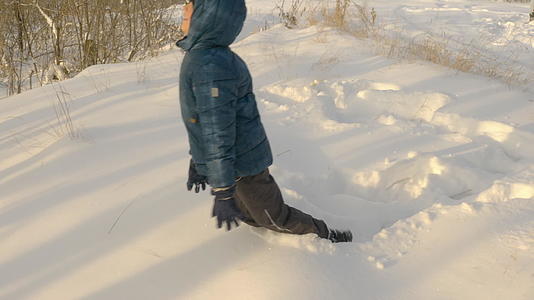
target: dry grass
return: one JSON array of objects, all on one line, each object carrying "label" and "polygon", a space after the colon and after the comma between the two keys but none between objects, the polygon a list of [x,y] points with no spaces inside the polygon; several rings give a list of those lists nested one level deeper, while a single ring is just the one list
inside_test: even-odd
[{"label": "dry grass", "polygon": [[377,30],[371,37],[375,43],[375,48],[377,52],[388,57],[412,60],[424,60],[462,72],[481,75],[498,80],[510,86],[524,87],[534,79],[534,74],[523,67],[499,57],[493,57],[487,53],[483,53],[478,49],[471,45],[467,45],[457,46],[452,39],[437,40],[430,36],[428,36],[420,40],[415,39],[407,40],[398,36],[388,36],[386,32]]},{"label": "dry grass", "polygon": [[349,29],[348,24],[348,19],[349,7],[351,3],[350,0],[336,0],[335,2],[329,1],[323,3],[319,6],[314,7],[307,12],[306,17],[307,25],[319,25],[333,27],[346,31]]},{"label": "dry grass", "polygon": [[82,136],[79,129],[75,126],[71,117],[70,107],[71,97],[70,93],[67,92],[61,84],[52,84],[56,94],[56,101],[54,104],[54,109],[56,116],[57,124],[54,128],[55,135],[58,137],[68,136],[72,140],[80,139]]},{"label": "dry grass", "polygon": [[[324,1],[318,6],[309,8],[311,5],[303,5],[301,0],[293,0],[299,3],[299,7],[308,6],[308,9],[292,10],[290,15],[295,17],[295,24],[331,27],[350,34],[358,38],[368,38],[373,42],[377,53],[393,58],[413,60],[424,60],[462,72],[480,75],[499,80],[510,86],[524,87],[534,81],[534,73],[505,58],[494,56],[470,44],[462,44],[444,36],[438,38],[429,35],[423,38],[415,39],[406,39],[402,33],[389,30],[381,23],[375,10],[364,2],[360,4],[354,0],[336,0]],[[319,42],[323,42],[323,38],[319,38]]]},{"label": "dry grass", "polygon": [[304,0],[291,0],[287,2],[284,0],[279,0],[275,7],[279,11],[279,15],[280,19],[284,25],[288,28],[294,28],[298,25],[299,21],[303,15],[306,11],[306,7],[303,7]]}]

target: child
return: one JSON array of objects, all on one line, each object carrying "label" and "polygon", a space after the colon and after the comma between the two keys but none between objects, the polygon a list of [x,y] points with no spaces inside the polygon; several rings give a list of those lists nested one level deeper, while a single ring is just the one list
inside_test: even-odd
[{"label": "child", "polygon": [[189,137],[191,160],[187,186],[190,191],[194,185],[196,193],[209,182],[215,197],[212,215],[217,218],[217,224],[220,229],[225,223],[228,230],[240,220],[252,226],[263,227],[282,233],[303,234],[314,233],[333,242],[352,242],[352,233],[348,231],[330,230],[324,222],[285,204],[281,193],[268,168],[272,163],[272,155],[269,143],[257,109],[250,73],[244,61],[228,47],[241,31],[246,15],[245,0],[190,0],[184,7],[184,21],[181,27],[186,36],[176,44],[186,52],[180,71],[180,102],[182,115]]}]

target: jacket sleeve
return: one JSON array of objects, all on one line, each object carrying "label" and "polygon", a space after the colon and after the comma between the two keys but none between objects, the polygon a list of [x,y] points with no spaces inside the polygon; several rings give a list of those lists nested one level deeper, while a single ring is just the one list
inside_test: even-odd
[{"label": "jacket sleeve", "polygon": [[196,100],[199,122],[201,129],[203,142],[205,149],[205,156],[208,172],[207,176],[211,186],[215,188],[231,186],[235,183],[235,176],[234,163],[235,159],[236,123],[237,81],[227,74],[219,74],[208,72],[209,79],[197,80],[193,85],[193,90]]}]

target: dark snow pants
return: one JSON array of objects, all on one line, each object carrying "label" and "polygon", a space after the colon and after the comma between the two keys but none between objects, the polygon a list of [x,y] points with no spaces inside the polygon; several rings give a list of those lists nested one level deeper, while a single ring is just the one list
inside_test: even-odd
[{"label": "dark snow pants", "polygon": [[237,182],[235,198],[238,206],[246,217],[243,222],[256,227],[264,227],[277,232],[296,234],[303,234],[314,233],[323,238],[328,237],[328,228],[324,221],[316,219],[311,216],[285,204],[280,190],[274,179],[270,174],[268,168],[259,174],[240,178]]}]

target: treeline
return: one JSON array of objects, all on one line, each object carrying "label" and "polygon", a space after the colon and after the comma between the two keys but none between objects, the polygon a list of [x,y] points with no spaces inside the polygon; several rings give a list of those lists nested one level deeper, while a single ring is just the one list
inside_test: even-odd
[{"label": "treeline", "polygon": [[61,80],[67,78],[89,66],[97,64],[112,63],[137,60],[153,54],[164,46],[179,38],[180,32],[177,22],[168,8],[180,2],[175,0],[0,0],[0,83],[4,85],[8,95],[19,93],[25,89],[45,84],[53,80]]}]

